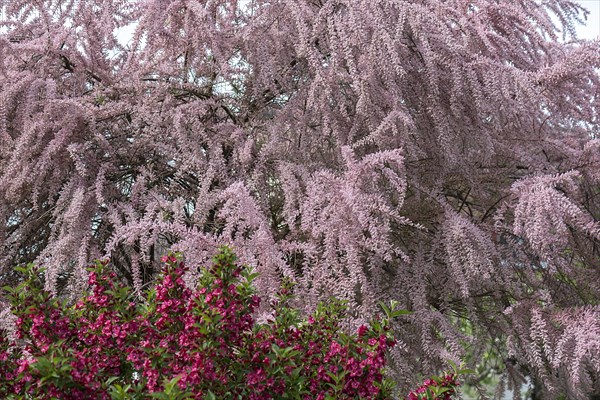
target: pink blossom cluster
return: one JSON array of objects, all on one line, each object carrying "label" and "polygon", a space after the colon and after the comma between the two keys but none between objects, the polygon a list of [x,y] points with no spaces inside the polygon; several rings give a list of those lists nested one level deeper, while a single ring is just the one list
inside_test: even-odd
[{"label": "pink blossom cluster", "polygon": [[359,328],[357,334],[349,335],[339,329],[344,305],[336,301],[321,305],[306,319],[288,305],[291,298],[291,284],[285,283],[273,304],[274,316],[264,324],[257,324],[252,315],[260,303],[252,285],[253,273],[235,263],[235,257],[229,249],[222,247],[211,268],[204,270],[197,289],[191,290],[182,278],[188,268],[174,254],[164,257],[165,266],[154,288],[148,291],[144,301],[135,301],[131,288],[119,284],[116,274],[108,271],[107,262],[99,262],[89,275],[89,293],[72,305],[45,292],[39,281],[40,273],[31,266],[20,270],[29,275],[19,287],[9,290],[9,298],[16,318],[16,342],[0,334],[0,394],[5,398],[38,398],[79,399],[143,398],[156,393],[200,399],[221,398],[239,398],[252,400],[280,398],[284,395],[302,399],[381,399],[390,397],[393,385],[381,374],[386,362],[385,352],[396,344],[389,328],[389,315]]}]

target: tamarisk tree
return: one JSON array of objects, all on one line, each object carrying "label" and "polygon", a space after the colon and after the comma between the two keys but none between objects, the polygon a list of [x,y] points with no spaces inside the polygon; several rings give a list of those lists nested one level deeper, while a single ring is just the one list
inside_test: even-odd
[{"label": "tamarisk tree", "polygon": [[351,324],[366,320],[379,302],[393,299],[414,312],[396,326],[399,343],[392,358],[400,388],[414,385],[416,373],[434,372],[448,360],[482,364],[496,359],[508,385],[517,388],[528,375],[544,397],[582,398],[600,390],[600,187],[599,94],[600,42],[578,40],[573,29],[587,14],[575,1],[561,0],[88,0],[1,0],[0,51],[0,261],[2,283],[14,283],[13,265],[33,261],[46,267],[45,285],[56,295],[76,294],[85,286],[86,266],[95,258],[110,257],[115,271],[139,290],[151,281],[168,247],[204,266],[218,244],[228,244],[261,274],[257,282],[260,295],[274,295],[283,276],[293,277],[306,310],[331,295],[350,301]]}]

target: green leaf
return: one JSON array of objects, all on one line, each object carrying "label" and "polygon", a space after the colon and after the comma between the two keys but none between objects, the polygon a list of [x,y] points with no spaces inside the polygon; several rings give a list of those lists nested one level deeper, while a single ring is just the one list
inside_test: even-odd
[{"label": "green leaf", "polygon": [[205,399],[208,400],[215,400],[217,399],[215,395],[212,391],[211,392],[210,389],[206,395]]},{"label": "green leaf", "polygon": [[177,384],[181,379],[182,377],[182,375],[177,375],[176,377],[172,379],[167,383],[165,385],[165,393],[170,394],[174,391]]}]

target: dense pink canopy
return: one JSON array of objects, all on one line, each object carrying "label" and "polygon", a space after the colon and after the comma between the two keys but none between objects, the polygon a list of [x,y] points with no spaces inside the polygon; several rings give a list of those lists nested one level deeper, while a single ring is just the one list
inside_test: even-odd
[{"label": "dense pink canopy", "polygon": [[46,285],[56,293],[75,293],[85,284],[86,266],[95,258],[110,256],[116,270],[138,288],[149,282],[167,248],[184,251],[191,265],[204,265],[219,244],[231,244],[244,261],[257,267],[261,294],[272,294],[283,275],[294,276],[307,309],[331,294],[351,301],[356,323],[374,311],[379,300],[395,299],[415,313],[398,323],[399,345],[394,356],[398,381],[413,383],[415,372],[434,372],[446,359],[480,362],[485,352],[492,354],[511,383],[528,374],[550,398],[561,393],[575,399],[600,388],[600,187],[599,94],[600,42],[577,41],[573,25],[584,15],[576,2],[564,0],[137,0],[1,0],[0,51],[0,262],[3,282],[13,281],[12,265],[33,261],[46,267]]}]

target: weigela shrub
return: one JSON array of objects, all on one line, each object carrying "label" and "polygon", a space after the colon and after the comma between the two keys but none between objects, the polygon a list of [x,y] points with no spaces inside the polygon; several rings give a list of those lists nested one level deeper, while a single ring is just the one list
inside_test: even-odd
[{"label": "weigela shrub", "polygon": [[310,317],[304,318],[290,306],[292,283],[285,281],[273,306],[273,317],[265,323],[258,324],[252,317],[260,302],[252,283],[256,275],[250,269],[237,265],[235,256],[229,248],[221,248],[210,268],[203,270],[197,288],[193,290],[184,285],[183,276],[187,269],[177,254],[163,258],[165,265],[154,287],[148,290],[143,301],[136,300],[131,288],[118,283],[117,276],[106,268],[106,262],[98,262],[89,272],[89,292],[73,305],[44,292],[41,271],[32,266],[18,269],[26,278],[17,288],[5,288],[16,319],[16,340],[8,340],[6,335],[0,335],[0,394],[1,398],[114,399],[307,399],[383,399],[391,396],[394,385],[383,376],[387,351],[395,342],[389,328],[390,320],[405,313],[386,306],[381,318],[359,328],[356,334],[348,335],[340,328],[346,305],[336,299],[320,305]]}]

